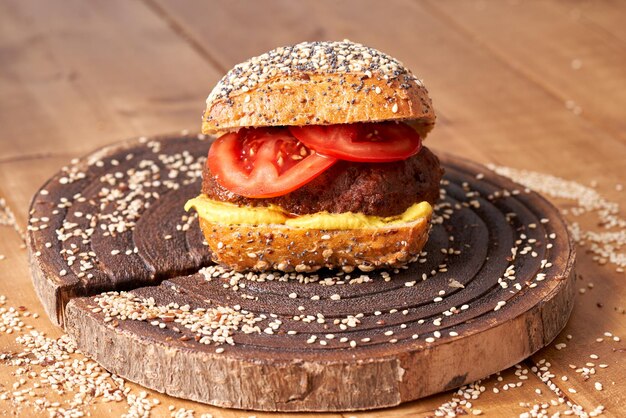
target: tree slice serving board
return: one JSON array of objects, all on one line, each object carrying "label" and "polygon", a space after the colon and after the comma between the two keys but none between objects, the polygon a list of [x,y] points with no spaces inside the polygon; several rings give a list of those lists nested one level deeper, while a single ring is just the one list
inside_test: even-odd
[{"label": "tree slice serving board", "polygon": [[105,148],[68,166],[44,185],[32,201],[28,238],[35,287],[52,320],[63,325],[83,350],[112,372],[157,391],[218,406],[271,411],[326,411],[359,410],[392,406],[463,385],[513,365],[550,343],[564,326],[573,307],[574,247],[558,211],[540,196],[474,163],[448,155],[440,155],[446,174],[429,241],[418,261],[405,269],[383,272],[319,272],[315,274],[236,274],[211,263],[194,217],[181,210],[185,201],[200,191],[200,173],[211,139],[184,135],[136,140]]}]

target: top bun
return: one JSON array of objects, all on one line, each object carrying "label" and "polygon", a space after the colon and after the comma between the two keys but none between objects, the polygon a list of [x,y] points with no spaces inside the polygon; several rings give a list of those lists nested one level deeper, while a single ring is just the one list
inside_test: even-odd
[{"label": "top bun", "polygon": [[375,49],[345,40],[341,42],[306,42],[291,46],[278,48],[237,65],[221,79],[207,98],[207,106],[203,119],[202,131],[206,134],[224,133],[244,127],[322,125],[399,120],[410,121],[424,137],[434,123],[435,116],[428,93],[422,82],[397,60]]}]

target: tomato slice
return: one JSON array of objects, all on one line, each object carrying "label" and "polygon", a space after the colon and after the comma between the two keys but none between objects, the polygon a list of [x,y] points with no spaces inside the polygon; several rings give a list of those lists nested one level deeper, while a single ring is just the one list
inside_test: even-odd
[{"label": "tomato slice", "polygon": [[209,168],[219,184],[234,193],[251,198],[267,198],[286,194],[309,182],[335,163],[338,159],[318,154],[300,142],[285,128],[251,128],[223,135],[214,142],[209,150],[208,161]]},{"label": "tomato slice", "polygon": [[417,132],[405,123],[388,122],[341,125],[289,127],[290,132],[301,142],[321,154],[344,160],[360,162],[387,162],[403,160],[419,152],[421,148],[421,139]]}]

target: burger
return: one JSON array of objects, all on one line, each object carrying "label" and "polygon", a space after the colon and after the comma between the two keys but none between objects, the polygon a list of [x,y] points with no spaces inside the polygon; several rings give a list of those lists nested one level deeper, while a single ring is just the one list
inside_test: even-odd
[{"label": "burger", "polygon": [[428,239],[433,205],[439,196],[439,185],[442,174],[438,158],[421,143],[434,125],[435,116],[428,93],[422,82],[397,60],[375,49],[348,41],[336,42],[307,42],[275,49],[237,65],[220,80],[208,97],[201,132],[217,136],[209,150],[200,195],[186,202],[186,210],[194,208],[214,261],[238,271],[257,271],[312,272],[321,268],[338,269],[347,272],[399,267],[415,260]]}]

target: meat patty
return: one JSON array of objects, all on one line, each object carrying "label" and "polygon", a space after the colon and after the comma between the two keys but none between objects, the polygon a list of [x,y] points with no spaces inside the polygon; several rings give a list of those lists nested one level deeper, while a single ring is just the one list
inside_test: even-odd
[{"label": "meat patty", "polygon": [[434,204],[439,196],[439,184],[443,171],[440,167],[438,158],[425,146],[419,153],[403,161],[384,163],[366,163],[339,161],[319,176],[303,186],[287,194],[271,198],[247,198],[231,192],[217,183],[207,164],[203,174],[202,193],[214,200],[233,203],[242,206],[264,206],[275,204],[296,215],[309,214],[324,211],[335,213],[349,212],[380,216],[391,216],[400,214],[413,204],[424,201]]}]

